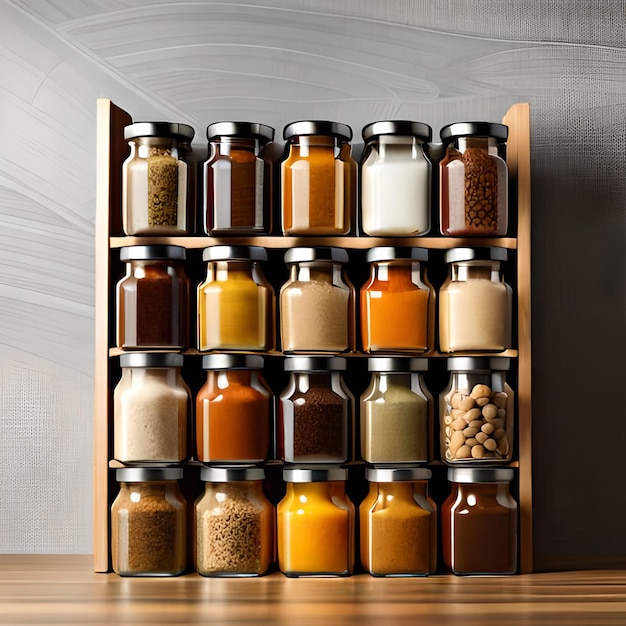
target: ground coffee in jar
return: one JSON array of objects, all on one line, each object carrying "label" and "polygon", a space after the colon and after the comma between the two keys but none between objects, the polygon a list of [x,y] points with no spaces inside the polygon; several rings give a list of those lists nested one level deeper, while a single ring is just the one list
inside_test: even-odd
[{"label": "ground coffee in jar", "polygon": [[517,503],[511,495],[509,485],[514,477],[513,469],[466,468],[456,467],[448,469],[448,480],[452,482],[452,492],[441,506],[443,562],[446,568],[455,574],[465,575],[515,574],[517,568]]},{"label": "ground coffee in jar", "polygon": [[166,245],[127,246],[120,250],[120,260],[127,264],[126,275],[117,283],[117,346],[125,350],[142,349],[174,349],[181,350],[188,347],[188,320],[189,280],[184,268],[186,253],[183,247]]},{"label": "ground coffee in jar", "polygon": [[280,396],[277,435],[278,457],[289,463],[345,463],[353,453],[354,421],[354,399],[344,382],[341,374],[346,368],[345,358],[301,357],[290,357],[285,360],[284,370],[290,373],[290,379],[287,387]]},{"label": "ground coffee in jar", "polygon": [[124,468],[116,470],[116,477],[120,485],[120,491],[111,507],[111,541],[112,565],[115,572],[123,576],[173,576],[184,572],[187,566],[186,525],[186,503],[177,483],[183,476],[183,470],[179,468]]}]

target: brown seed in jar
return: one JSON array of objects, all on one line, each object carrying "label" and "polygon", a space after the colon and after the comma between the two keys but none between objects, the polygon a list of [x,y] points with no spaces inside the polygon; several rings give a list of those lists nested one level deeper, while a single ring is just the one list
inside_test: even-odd
[{"label": "brown seed in jar", "polygon": [[470,410],[469,410],[464,414],[463,418],[468,425],[472,421],[480,419],[481,415],[481,410],[478,408],[474,408]]},{"label": "brown seed in jar", "polygon": [[497,443],[494,439],[490,438],[488,438],[482,445],[484,446],[486,450],[493,452],[497,449]]},{"label": "brown seed in jar", "polygon": [[465,445],[470,446],[468,447],[473,448],[475,446],[480,445],[478,441],[474,437],[470,437],[472,438],[468,438],[465,442]]},{"label": "brown seed in jar", "polygon": [[494,426],[490,423],[485,423],[481,428],[482,432],[488,435],[491,435],[495,430],[495,426]]},{"label": "brown seed in jar", "polygon": [[446,449],[445,453],[445,457],[446,459],[451,460],[455,457],[454,456],[450,449]]},{"label": "brown seed in jar", "polygon": [[473,388],[470,394],[471,398],[477,399],[483,397],[489,397],[492,392],[490,387],[484,384],[476,384]]},{"label": "brown seed in jar", "polygon": [[491,424],[496,430],[500,428],[503,428],[505,424],[505,420],[502,418],[495,418],[491,419],[488,419],[487,422]]},{"label": "brown seed in jar", "polygon": [[475,428],[467,427],[462,431],[464,436],[468,438],[474,437],[477,433],[479,429]]},{"label": "brown seed in jar", "polygon": [[468,445],[463,445],[457,450],[455,454],[455,458],[459,459],[463,458],[467,458],[471,456],[471,449]]},{"label": "brown seed in jar", "polygon": [[450,413],[453,419],[464,416],[465,415],[465,411],[461,409],[452,409]]},{"label": "brown seed in jar", "polygon": [[481,431],[477,433],[475,437],[477,441],[481,444],[483,444],[489,437],[490,436],[486,433]]},{"label": "brown seed in jar", "polygon": [[492,403],[496,405],[497,408],[502,409],[506,409],[507,399],[507,394],[503,392],[497,392],[493,394],[491,399]]},{"label": "brown seed in jar", "polygon": [[453,420],[453,418],[451,415],[447,414],[444,417],[444,424],[447,425],[451,424]]},{"label": "brown seed in jar", "polygon": [[485,419],[492,419],[497,417],[498,410],[496,406],[493,404],[486,404],[482,409],[482,415],[483,415]]},{"label": "brown seed in jar", "polygon": [[478,407],[482,407],[489,403],[490,401],[491,400],[487,397],[481,397],[476,400],[476,404]]},{"label": "brown seed in jar", "polygon": [[465,442],[465,437],[461,431],[455,431],[450,439],[449,447],[454,454]]},{"label": "brown seed in jar", "polygon": [[453,436],[454,431],[450,426],[446,426],[445,429],[445,434],[448,439]]},{"label": "brown seed in jar", "polygon": [[481,428],[484,422],[480,419],[476,419],[469,422],[468,427],[472,428],[476,428],[478,430]]},{"label": "brown seed in jar", "polygon": [[462,430],[466,428],[467,424],[463,418],[457,418],[457,419],[453,421],[450,425],[454,430],[458,431]]},{"label": "brown seed in jar", "polygon": [[500,439],[506,435],[506,432],[504,428],[500,428],[498,429],[497,429],[493,432],[492,437],[497,440]]},{"label": "brown seed in jar", "polygon": [[506,437],[502,437],[499,441],[498,439],[497,452],[499,453],[503,456],[507,456],[509,452],[509,446],[508,441]]},{"label": "brown seed in jar", "polygon": [[497,416],[501,418],[507,417],[506,416],[506,410],[504,409],[498,409]]},{"label": "brown seed in jar", "polygon": [[450,400],[450,404],[453,409],[458,409],[463,396],[459,393],[458,392],[454,394],[453,395]]},{"label": "brown seed in jar", "polygon": [[470,396],[467,396],[463,397],[459,404],[459,408],[465,411],[469,411],[471,409],[475,406],[475,399]]},{"label": "brown seed in jar", "polygon": [[471,454],[473,458],[483,458],[485,455],[485,450],[483,446],[481,445],[476,445],[471,448]]}]

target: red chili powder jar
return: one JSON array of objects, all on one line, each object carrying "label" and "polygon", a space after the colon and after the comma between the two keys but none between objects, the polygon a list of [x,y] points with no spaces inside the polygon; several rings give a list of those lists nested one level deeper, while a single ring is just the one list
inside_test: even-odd
[{"label": "red chili powder jar", "polygon": [[126,276],[117,283],[117,346],[125,350],[142,349],[174,349],[181,350],[188,347],[188,318],[189,280],[183,267],[187,252],[182,247],[165,245],[128,246],[120,250],[120,261],[127,263]]}]

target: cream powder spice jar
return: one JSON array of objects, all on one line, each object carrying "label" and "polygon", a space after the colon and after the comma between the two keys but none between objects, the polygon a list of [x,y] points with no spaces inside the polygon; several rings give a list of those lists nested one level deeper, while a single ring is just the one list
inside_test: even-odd
[{"label": "cream powder spice jar", "polygon": [[439,295],[439,340],[441,352],[474,351],[503,351],[511,347],[512,311],[512,288],[504,281],[501,269],[501,263],[507,260],[507,249],[486,246],[485,248],[454,248],[446,252],[445,260],[448,265],[448,276],[441,287]]},{"label": "cream powder spice jar", "polygon": [[184,356],[176,353],[131,353],[120,356],[122,376],[114,391],[114,457],[122,463],[177,463],[188,457],[187,440],[190,392],[181,374]]}]

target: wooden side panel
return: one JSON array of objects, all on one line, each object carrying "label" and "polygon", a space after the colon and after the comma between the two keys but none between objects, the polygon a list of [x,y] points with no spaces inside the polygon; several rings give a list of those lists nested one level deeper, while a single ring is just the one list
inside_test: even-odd
[{"label": "wooden side panel", "polygon": [[518,341],[518,387],[517,391],[518,405],[519,481],[520,527],[520,568],[522,573],[530,573],[533,567],[532,508],[532,416],[531,393],[532,389],[531,346],[531,203],[530,180],[530,110],[527,102],[511,106],[503,121],[510,129],[507,150],[507,158],[512,176],[517,182],[517,207],[518,211],[517,254]]},{"label": "wooden side panel", "polygon": [[129,115],[106,99],[99,99],[97,103],[97,170],[96,207],[95,277],[94,416],[94,455],[93,459],[94,501],[93,555],[95,572],[105,572],[109,570],[109,504],[108,481],[109,442],[109,391],[108,368],[110,340],[109,334],[110,290],[110,277],[109,239],[111,232],[118,233],[120,229],[114,218],[120,220],[121,181],[119,167],[126,149],[121,139],[124,126],[132,122]]}]

